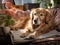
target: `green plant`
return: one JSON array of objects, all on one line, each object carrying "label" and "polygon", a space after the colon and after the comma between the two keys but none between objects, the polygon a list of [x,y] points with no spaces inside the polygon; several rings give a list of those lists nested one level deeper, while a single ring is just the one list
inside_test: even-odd
[{"label": "green plant", "polygon": [[7,15],[3,14],[1,15],[0,16],[0,26],[4,23],[5,23],[4,26],[10,26],[11,24],[11,26],[15,24],[15,22],[10,15]]},{"label": "green plant", "polygon": [[40,3],[41,1],[42,0],[37,0],[37,3]]},{"label": "green plant", "polygon": [[52,7],[52,3],[50,3],[47,5],[51,8]]},{"label": "green plant", "polygon": [[5,21],[6,17],[4,15],[0,15],[0,25],[2,25]]},{"label": "green plant", "polygon": [[5,26],[15,25],[13,24],[15,23],[14,20],[6,20]]},{"label": "green plant", "polygon": [[8,26],[16,24],[15,23],[14,19],[13,21],[12,18],[12,17],[8,15],[7,14],[7,18],[5,22],[5,26]]},{"label": "green plant", "polygon": [[11,20],[9,19],[13,18],[9,15],[7,15],[7,19]]}]

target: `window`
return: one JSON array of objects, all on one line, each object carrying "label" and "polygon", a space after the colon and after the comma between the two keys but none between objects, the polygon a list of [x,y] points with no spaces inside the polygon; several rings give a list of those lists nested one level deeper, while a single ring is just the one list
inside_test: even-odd
[{"label": "window", "polygon": [[14,0],[16,5],[22,5],[22,0]]},{"label": "window", "polygon": [[36,3],[38,1],[36,0],[14,0],[16,5],[24,5],[26,3]]}]

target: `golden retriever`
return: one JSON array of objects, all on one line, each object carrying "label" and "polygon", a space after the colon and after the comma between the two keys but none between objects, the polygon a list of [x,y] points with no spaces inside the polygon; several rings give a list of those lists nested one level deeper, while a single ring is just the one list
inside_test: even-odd
[{"label": "golden retriever", "polygon": [[36,8],[38,9],[34,9],[32,10],[30,15],[33,22],[31,23],[33,23],[33,27],[35,31],[34,31],[30,37],[35,38],[40,35],[43,34],[50,32],[51,30],[55,28],[54,17],[50,12],[48,9],[40,8]]},{"label": "golden retriever", "polygon": [[[33,29],[33,32],[32,33],[30,33],[32,35],[29,37],[36,38],[38,36],[42,34],[44,34],[50,32],[54,28],[55,25],[54,25],[55,23],[54,23],[54,18],[53,15],[50,12],[49,10],[43,8],[36,8],[36,9],[33,9],[31,10],[30,17],[32,23],[30,23]],[[22,36],[24,37],[28,35],[29,33],[25,33]],[[28,24],[29,24],[29,23]],[[29,25],[28,25],[29,26]],[[30,29],[31,30],[31,29]]]}]

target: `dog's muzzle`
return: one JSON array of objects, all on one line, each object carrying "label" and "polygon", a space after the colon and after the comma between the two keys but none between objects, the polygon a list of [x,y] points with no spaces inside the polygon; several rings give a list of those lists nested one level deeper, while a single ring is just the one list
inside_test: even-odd
[{"label": "dog's muzzle", "polygon": [[35,25],[39,25],[41,23],[40,20],[36,19],[34,20],[33,21],[34,26]]},{"label": "dog's muzzle", "polygon": [[34,23],[37,24],[38,24],[38,20],[34,20]]}]

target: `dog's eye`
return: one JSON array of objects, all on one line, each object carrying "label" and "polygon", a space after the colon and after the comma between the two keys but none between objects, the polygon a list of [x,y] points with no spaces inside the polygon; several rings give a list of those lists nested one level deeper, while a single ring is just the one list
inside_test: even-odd
[{"label": "dog's eye", "polygon": [[40,16],[43,16],[45,14],[41,13]]},{"label": "dog's eye", "polygon": [[36,13],[33,14],[36,15]]}]

